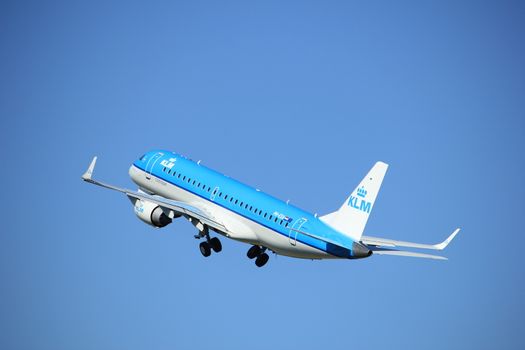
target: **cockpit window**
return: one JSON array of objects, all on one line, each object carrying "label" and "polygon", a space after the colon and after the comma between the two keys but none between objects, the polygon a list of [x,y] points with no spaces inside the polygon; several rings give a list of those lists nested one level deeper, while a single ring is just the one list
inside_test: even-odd
[{"label": "cockpit window", "polygon": [[147,154],[145,154],[141,156],[139,160],[142,161],[145,159],[146,155]]}]

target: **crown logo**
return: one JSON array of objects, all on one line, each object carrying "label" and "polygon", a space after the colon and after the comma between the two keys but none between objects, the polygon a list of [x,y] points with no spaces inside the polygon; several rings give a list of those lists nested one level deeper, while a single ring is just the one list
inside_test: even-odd
[{"label": "crown logo", "polygon": [[366,197],[367,193],[367,192],[362,185],[361,187],[357,189],[357,196],[362,197],[362,198]]}]

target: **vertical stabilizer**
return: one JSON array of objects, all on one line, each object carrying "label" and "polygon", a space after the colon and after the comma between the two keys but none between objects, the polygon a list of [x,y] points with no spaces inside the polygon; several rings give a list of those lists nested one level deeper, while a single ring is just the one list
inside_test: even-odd
[{"label": "vertical stabilizer", "polygon": [[384,177],[388,168],[388,164],[378,161],[343,204],[338,211],[320,217],[321,220],[335,229],[356,241],[360,240],[367,222],[369,216],[372,210]]}]

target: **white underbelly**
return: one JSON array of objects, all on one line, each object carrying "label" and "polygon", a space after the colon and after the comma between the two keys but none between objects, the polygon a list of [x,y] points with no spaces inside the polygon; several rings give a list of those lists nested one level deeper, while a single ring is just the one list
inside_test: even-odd
[{"label": "white underbelly", "polygon": [[229,231],[228,233],[218,232],[232,239],[251,244],[264,246],[278,254],[299,258],[315,259],[338,258],[325,252],[289,238],[286,234],[279,233],[265,226],[232,211],[210,200],[206,199],[156,177],[152,174],[148,180],[146,177],[146,173],[132,165],[129,172],[132,179],[141,189],[163,197],[187,203],[205,209],[213,215],[222,220]]}]

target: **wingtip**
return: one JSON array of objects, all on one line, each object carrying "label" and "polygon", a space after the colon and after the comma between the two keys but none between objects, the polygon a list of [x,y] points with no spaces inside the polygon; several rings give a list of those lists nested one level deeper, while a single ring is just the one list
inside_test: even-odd
[{"label": "wingtip", "polygon": [[460,232],[461,228],[458,227],[452,232],[446,240],[436,245],[436,247],[438,250],[442,250],[447,247],[450,242],[454,239],[456,235]]},{"label": "wingtip", "polygon": [[452,234],[447,238],[447,242],[450,243],[450,241],[452,241],[456,235],[460,232],[461,228],[457,227],[459,228],[456,228]]},{"label": "wingtip", "polygon": [[96,164],[97,158],[97,156],[94,156],[88,168],[84,174],[82,175],[82,179],[86,181],[90,180],[92,179],[92,175]]}]

